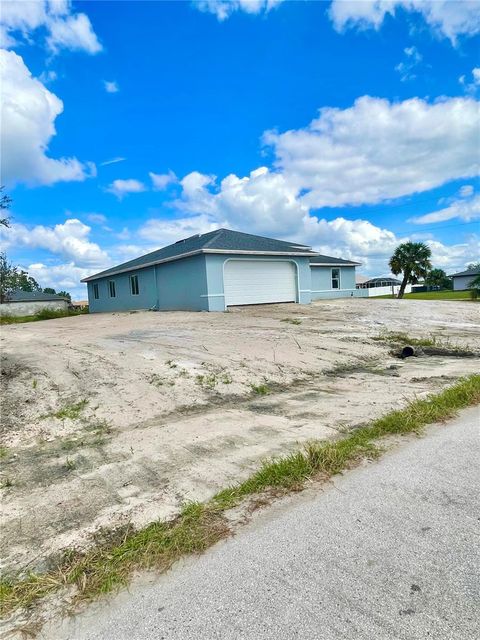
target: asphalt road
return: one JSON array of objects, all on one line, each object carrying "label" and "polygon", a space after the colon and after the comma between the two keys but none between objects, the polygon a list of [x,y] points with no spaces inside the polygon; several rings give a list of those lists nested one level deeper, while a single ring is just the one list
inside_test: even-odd
[{"label": "asphalt road", "polygon": [[187,561],[170,573],[101,604],[47,634],[52,637],[80,640],[187,640],[345,639],[360,640],[391,639],[472,640],[480,637],[479,531],[480,527],[479,491],[480,483],[479,411],[473,408],[448,425],[431,427],[424,438],[407,440],[379,460],[336,478],[334,484],[290,498],[281,504],[266,510],[233,538],[199,558]]}]

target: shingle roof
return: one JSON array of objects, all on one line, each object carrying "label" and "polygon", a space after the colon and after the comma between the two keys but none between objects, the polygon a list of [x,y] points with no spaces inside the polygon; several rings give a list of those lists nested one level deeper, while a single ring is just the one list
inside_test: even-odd
[{"label": "shingle roof", "polygon": [[319,255],[308,246],[254,235],[221,228],[201,235],[192,236],[165,247],[103,271],[83,279],[82,283],[99,278],[135,269],[165,261],[173,260],[199,253],[218,252],[242,252],[263,253],[284,255],[288,254],[312,256]]},{"label": "shingle roof", "polygon": [[361,263],[353,261],[341,259],[339,258],[318,254],[314,257],[310,257],[310,263],[314,265],[317,264],[320,266],[323,265],[335,265],[356,266],[361,264]]},{"label": "shingle roof", "polygon": [[376,277],[368,280],[363,283],[364,284],[382,282],[386,282],[390,284],[396,285],[400,285],[401,281],[397,279],[390,277]]},{"label": "shingle roof", "polygon": [[18,290],[13,292],[8,295],[8,302],[17,302],[46,301],[53,301],[64,300],[67,299],[59,295],[46,293],[39,291],[34,291],[30,292],[26,291]]},{"label": "shingle roof", "polygon": [[475,268],[473,269],[468,269],[464,271],[453,274],[449,277],[473,276],[480,274],[480,268]]}]

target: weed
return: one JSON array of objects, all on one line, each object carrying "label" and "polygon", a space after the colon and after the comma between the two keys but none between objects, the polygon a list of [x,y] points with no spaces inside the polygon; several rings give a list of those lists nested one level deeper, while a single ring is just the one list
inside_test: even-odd
[{"label": "weed", "polygon": [[168,360],[167,359],[166,364],[169,368],[177,368],[178,365],[172,360]]},{"label": "weed", "polygon": [[88,313],[88,309],[77,311],[69,311],[71,310],[63,311],[61,310],[57,311],[49,309],[43,309],[34,315],[28,316],[0,316],[0,324],[11,324],[32,322],[52,319],[75,316],[81,315]]},{"label": "weed", "polygon": [[210,373],[208,374],[200,374],[196,376],[196,380],[197,384],[203,388],[210,389],[214,389],[217,383],[217,375],[214,373]]},{"label": "weed", "polygon": [[386,375],[386,371],[377,367],[375,362],[367,360],[359,363],[337,363],[331,368],[323,371],[324,375],[331,377],[340,377],[357,373],[367,373],[381,375]]},{"label": "weed", "polygon": [[37,388],[37,381],[35,378],[32,382],[32,388],[35,389]]},{"label": "weed", "polygon": [[256,385],[254,384],[250,384],[250,389],[251,387],[252,392],[258,395],[266,395],[268,394],[270,390],[268,385],[264,383]]},{"label": "weed", "polygon": [[0,459],[3,459],[9,456],[9,452],[8,448],[4,446],[0,446]]},{"label": "weed", "polygon": [[88,399],[84,399],[76,403],[68,404],[66,405],[58,411],[45,417],[49,417],[51,416],[62,420],[67,419],[74,420],[78,418],[83,410],[85,409],[88,403]]},{"label": "weed", "polygon": [[76,467],[75,461],[67,457],[66,460],[64,467],[69,471],[71,471],[75,469]]},{"label": "weed", "polygon": [[148,381],[151,384],[156,387],[163,386],[164,382],[164,381],[159,375],[154,373],[149,376]]},{"label": "weed", "polygon": [[472,356],[477,354],[467,345],[461,345],[455,344],[447,339],[443,339],[433,334],[418,338],[413,337],[403,332],[386,332],[372,338],[373,340],[386,342],[395,345],[405,346],[405,345],[421,347],[427,355],[447,355]]},{"label": "weed", "polygon": [[231,384],[233,381],[232,377],[227,373],[226,373],[221,376],[221,382],[224,384]]},{"label": "weed", "polygon": [[283,322],[288,323],[294,325],[298,325],[302,324],[302,321],[300,319],[294,318],[285,318],[280,321]]},{"label": "weed", "polygon": [[265,461],[255,474],[245,481],[220,491],[208,502],[187,504],[175,520],[164,522],[157,521],[137,531],[130,525],[119,534],[105,537],[105,543],[98,543],[85,552],[70,549],[59,566],[43,574],[30,572],[26,575],[5,577],[0,583],[0,598],[3,613],[7,614],[17,609],[30,607],[38,601],[66,586],[76,585],[75,600],[89,600],[127,584],[133,572],[143,569],[165,570],[184,555],[201,553],[231,533],[223,512],[236,506],[245,498],[269,491],[274,495],[302,489],[309,478],[327,479],[367,457],[378,457],[382,450],[377,446],[384,436],[420,432],[425,425],[452,417],[458,410],[480,402],[480,375],[472,375],[440,393],[423,399],[410,402],[404,409],[391,412],[373,421],[367,426],[351,432],[343,438],[332,442],[311,441],[300,450],[285,457]]},{"label": "weed", "polygon": [[0,488],[8,488],[12,487],[14,483],[13,482],[10,478],[5,478],[0,484]]}]

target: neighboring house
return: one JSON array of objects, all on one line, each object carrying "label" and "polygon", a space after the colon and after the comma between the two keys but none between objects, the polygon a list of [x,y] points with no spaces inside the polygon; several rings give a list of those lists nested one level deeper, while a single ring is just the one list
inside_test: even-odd
[{"label": "neighboring house", "polygon": [[195,235],[153,252],[81,280],[88,285],[89,312],[99,312],[135,309],[224,311],[228,306],[282,302],[294,302],[307,304],[316,299],[363,295],[355,287],[355,268],[359,263],[320,255],[307,246],[224,229],[220,229],[201,235]]},{"label": "neighboring house", "polygon": [[11,293],[7,302],[0,304],[0,315],[5,316],[25,316],[34,315],[44,309],[59,311],[63,311],[68,309],[69,303],[67,299],[57,295],[44,293],[39,291],[27,292],[19,290]]},{"label": "neighboring house", "polygon": [[453,274],[448,277],[452,278],[453,284],[453,290],[457,291],[466,290],[470,289],[470,283],[474,278],[480,274],[480,268],[475,268],[473,269],[468,269],[464,271]]},{"label": "neighboring house", "polygon": [[[376,297],[384,295],[394,294],[394,295],[398,294],[401,284],[401,280],[386,276],[382,276],[364,280],[366,281],[356,284],[357,288],[365,290],[365,294],[369,297]],[[412,285],[406,284],[405,293],[409,293],[412,289]]]}]

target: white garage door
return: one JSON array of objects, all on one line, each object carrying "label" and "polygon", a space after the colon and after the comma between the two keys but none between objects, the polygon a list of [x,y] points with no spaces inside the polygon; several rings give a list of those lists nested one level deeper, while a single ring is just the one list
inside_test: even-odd
[{"label": "white garage door", "polygon": [[224,281],[225,305],[241,305],[283,302],[295,302],[297,298],[296,273],[296,265],[290,261],[230,260],[224,264]]}]

